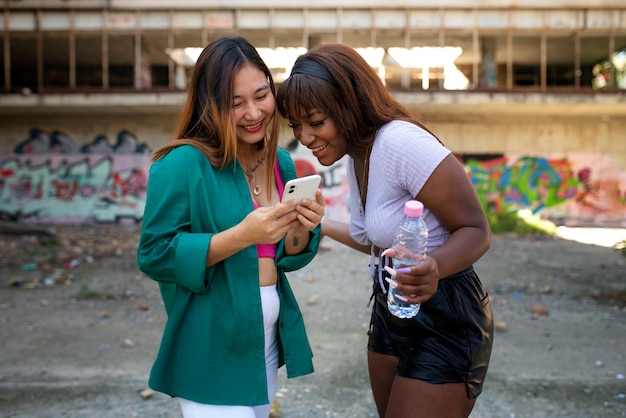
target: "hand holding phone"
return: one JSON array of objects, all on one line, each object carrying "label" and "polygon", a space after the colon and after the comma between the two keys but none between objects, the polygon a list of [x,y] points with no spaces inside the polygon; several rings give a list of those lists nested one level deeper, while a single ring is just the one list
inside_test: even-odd
[{"label": "hand holding phone", "polygon": [[316,174],[289,180],[285,185],[281,201],[284,202],[293,199],[299,199],[306,198],[314,202],[315,200],[316,193],[321,181],[321,176]]}]

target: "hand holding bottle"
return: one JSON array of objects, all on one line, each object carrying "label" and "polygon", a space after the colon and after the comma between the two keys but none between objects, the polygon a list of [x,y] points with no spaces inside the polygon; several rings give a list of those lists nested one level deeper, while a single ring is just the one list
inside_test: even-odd
[{"label": "hand holding bottle", "polygon": [[[384,252],[383,255],[391,257],[395,269],[405,269],[403,271],[411,271],[411,266],[419,265],[425,260],[428,244],[428,229],[422,216],[424,207],[422,203],[416,200],[411,200],[405,203],[404,210],[404,217],[400,223],[396,228],[394,241],[391,249]],[[411,318],[418,314],[421,305],[414,303],[408,303],[407,296],[390,281],[389,282],[391,286],[388,291],[387,296],[388,307],[390,312],[398,318]]]},{"label": "hand holding bottle", "polygon": [[[396,269],[389,267],[384,268],[394,279],[386,279],[390,286],[399,289],[404,295],[400,296],[396,295],[396,298],[402,298],[401,300],[411,304],[419,304],[427,301],[437,290],[439,278],[438,268],[436,260],[429,256],[425,256],[422,262],[418,265],[403,267]],[[391,247],[383,254],[392,258],[395,251]]]}]

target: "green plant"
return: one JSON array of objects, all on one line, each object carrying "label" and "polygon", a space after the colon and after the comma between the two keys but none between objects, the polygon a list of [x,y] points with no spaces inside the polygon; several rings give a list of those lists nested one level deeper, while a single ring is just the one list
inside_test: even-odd
[{"label": "green plant", "polygon": [[89,287],[85,285],[82,285],[78,291],[74,296],[74,298],[78,300],[82,300],[100,298],[100,294],[96,291],[89,289]]},{"label": "green plant", "polygon": [[487,216],[491,229],[493,233],[499,233],[510,232],[520,234],[544,234],[553,235],[556,231],[556,225],[549,221],[541,219],[540,216],[532,214],[531,210],[521,210],[516,212],[488,212]]}]

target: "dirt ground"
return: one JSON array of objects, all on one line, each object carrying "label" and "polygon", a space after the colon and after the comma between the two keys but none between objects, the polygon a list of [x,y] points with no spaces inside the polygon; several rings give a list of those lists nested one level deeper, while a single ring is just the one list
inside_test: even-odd
[{"label": "dirt ground", "polygon": [[[180,417],[178,404],[164,394],[146,392],[148,373],[157,350],[165,318],[156,284],[136,269],[135,254],[140,225],[132,224],[45,227],[57,235],[57,246],[31,235],[0,234],[0,417]],[[626,258],[610,246],[626,237],[626,230],[589,230],[586,238],[604,245],[592,245],[555,237],[496,235],[489,253],[475,266],[490,293],[497,327],[491,365],[483,390],[471,418],[603,418],[626,417]],[[281,418],[376,417],[369,386],[365,356],[366,332],[369,319],[368,258],[329,240],[324,240],[319,254],[309,266],[289,276],[302,308],[315,357],[316,373],[288,381],[281,369],[277,397]],[[576,237],[576,229],[566,229],[561,236]]]}]

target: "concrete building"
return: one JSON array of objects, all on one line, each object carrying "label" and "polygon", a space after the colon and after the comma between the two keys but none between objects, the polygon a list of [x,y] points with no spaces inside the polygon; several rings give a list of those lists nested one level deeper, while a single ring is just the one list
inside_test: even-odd
[{"label": "concrete building", "polygon": [[[121,149],[129,136],[147,152],[170,140],[174,119],[183,102],[186,78],[193,61],[185,53],[185,48],[200,48],[218,36],[240,34],[265,51],[278,83],[287,72],[295,55],[320,42],[343,42],[363,51],[392,92],[427,124],[458,156],[490,160],[504,156],[535,156],[560,159],[577,158],[574,170],[598,160],[615,172],[609,176],[617,188],[613,210],[624,211],[626,178],[626,9],[623,0],[557,0],[549,2],[533,0],[439,0],[435,6],[416,0],[397,1],[367,0],[318,1],[192,0],[7,0],[0,12],[0,154],[13,154],[36,135],[55,136],[56,147]],[[273,60],[276,50],[293,53],[287,61]],[[626,215],[611,216],[609,224],[626,224]],[[285,144],[291,133],[285,130]]]}]

